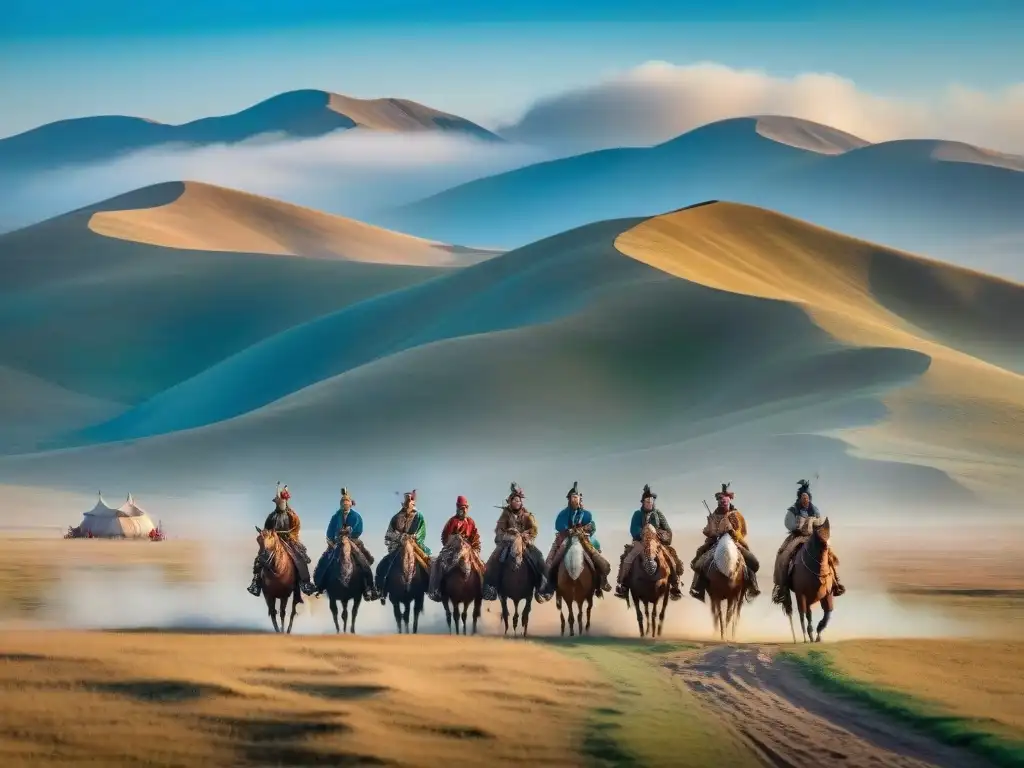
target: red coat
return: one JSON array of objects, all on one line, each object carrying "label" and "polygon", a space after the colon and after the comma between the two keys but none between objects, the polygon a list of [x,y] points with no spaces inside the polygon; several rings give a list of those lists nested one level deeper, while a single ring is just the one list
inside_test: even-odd
[{"label": "red coat", "polygon": [[479,551],[481,548],[480,534],[475,523],[471,517],[467,516],[460,519],[457,515],[450,518],[444,527],[441,533],[442,546],[446,545],[450,537],[456,533],[460,533],[470,544],[474,550]]}]

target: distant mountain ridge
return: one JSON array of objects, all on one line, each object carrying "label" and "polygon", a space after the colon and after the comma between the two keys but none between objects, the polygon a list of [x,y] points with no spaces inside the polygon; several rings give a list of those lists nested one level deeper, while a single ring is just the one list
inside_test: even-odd
[{"label": "distant mountain ridge", "polygon": [[120,115],[90,116],[52,122],[0,140],[0,171],[32,170],[107,160],[123,154],[165,144],[205,145],[238,143],[264,134],[283,134],[289,138],[312,138],[335,131],[359,128],[372,131],[406,132],[434,131],[467,135],[486,141],[499,142],[504,139],[467,119],[408,100],[395,98],[359,99],[321,90],[297,90],[279,94],[233,114],[205,117],[178,125],[161,123],[145,118]]}]

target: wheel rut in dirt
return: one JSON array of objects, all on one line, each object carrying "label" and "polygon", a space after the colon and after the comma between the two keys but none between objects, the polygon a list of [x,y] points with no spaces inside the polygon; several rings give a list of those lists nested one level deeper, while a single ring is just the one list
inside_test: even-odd
[{"label": "wheel rut in dirt", "polygon": [[719,646],[689,660],[666,662],[665,666],[681,679],[700,701],[747,745],[766,767],[777,768],[809,768],[828,764],[864,768],[922,768],[929,765],[941,768],[985,768],[991,764],[970,753],[941,743],[855,703],[816,689],[791,663],[774,658],[758,647]]}]

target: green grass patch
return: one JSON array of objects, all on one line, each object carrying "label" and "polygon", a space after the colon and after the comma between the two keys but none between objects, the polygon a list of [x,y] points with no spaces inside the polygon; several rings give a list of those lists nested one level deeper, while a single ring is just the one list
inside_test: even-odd
[{"label": "green grass patch", "polygon": [[948,714],[937,706],[920,700],[898,690],[859,681],[840,672],[826,651],[810,650],[805,653],[782,651],[780,655],[796,664],[805,677],[824,690],[856,701],[888,716],[897,719],[945,744],[964,748],[1000,766],[1019,768],[1024,765],[1024,741],[1006,738],[992,732],[999,724],[986,719],[972,719]]},{"label": "green grass patch", "polygon": [[670,655],[697,648],[693,644],[607,638],[586,638],[569,640],[554,639],[542,642],[572,657],[584,660],[595,666],[602,677],[614,690],[611,694],[601,691],[589,713],[582,749],[585,764],[597,768],[631,768],[639,766],[687,766],[726,765],[737,768],[758,765],[753,755],[701,707],[696,697],[662,665]]}]

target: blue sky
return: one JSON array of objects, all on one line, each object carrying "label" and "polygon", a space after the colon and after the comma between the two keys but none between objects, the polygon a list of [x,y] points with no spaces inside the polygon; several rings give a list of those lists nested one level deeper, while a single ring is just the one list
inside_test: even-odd
[{"label": "blue sky", "polygon": [[853,79],[862,90],[911,99],[929,98],[953,82],[986,91],[1024,80],[1024,3],[1006,0],[903,2],[895,10],[880,2],[731,0],[699,3],[533,0],[478,2],[396,0],[275,2],[255,0],[6,0],[0,32],[0,135],[8,135],[52,120],[89,114],[135,114],[170,122],[235,111],[282,90],[317,87],[357,96],[405,96],[489,124],[514,119],[538,97],[586,84],[653,59],[683,64],[706,60],[786,77],[807,71],[835,73]]}]

